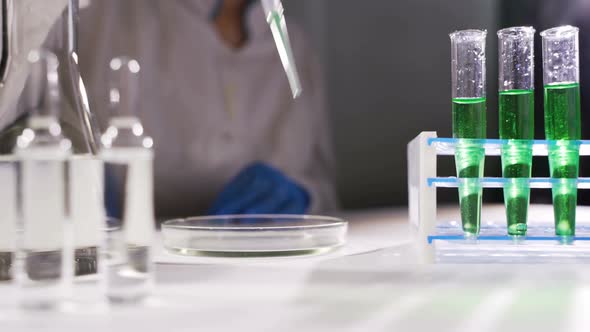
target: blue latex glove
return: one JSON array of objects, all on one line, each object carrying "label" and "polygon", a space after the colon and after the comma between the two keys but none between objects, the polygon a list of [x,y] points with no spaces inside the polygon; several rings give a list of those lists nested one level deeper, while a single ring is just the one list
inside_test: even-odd
[{"label": "blue latex glove", "polygon": [[122,215],[122,207],[121,190],[120,183],[115,176],[115,169],[111,166],[105,164],[105,177],[104,200],[106,208],[106,212],[108,217],[115,218],[121,220],[123,216]]},{"label": "blue latex glove", "polygon": [[254,163],[244,169],[233,179],[227,184],[218,197],[209,211],[209,214],[214,215],[257,214],[305,214],[310,205],[310,195],[305,189],[287,177],[280,171],[264,163]]}]

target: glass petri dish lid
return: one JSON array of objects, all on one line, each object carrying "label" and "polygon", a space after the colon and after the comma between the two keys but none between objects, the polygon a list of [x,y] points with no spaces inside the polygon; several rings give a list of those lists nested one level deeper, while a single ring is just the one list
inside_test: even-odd
[{"label": "glass petri dish lid", "polygon": [[295,215],[232,215],[228,216],[216,216],[169,220],[162,224],[163,246],[169,251],[175,254],[191,256],[245,257],[305,255],[325,253],[344,245],[346,242],[348,223],[341,219],[330,217]]}]

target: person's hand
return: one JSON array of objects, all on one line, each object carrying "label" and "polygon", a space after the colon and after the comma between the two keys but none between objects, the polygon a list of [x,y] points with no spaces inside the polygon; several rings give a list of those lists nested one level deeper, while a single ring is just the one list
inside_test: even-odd
[{"label": "person's hand", "polygon": [[280,171],[264,163],[254,163],[244,169],[233,179],[228,183],[219,195],[209,211],[209,214],[214,215],[257,214],[305,214],[310,205],[310,195],[304,188],[287,177]]}]

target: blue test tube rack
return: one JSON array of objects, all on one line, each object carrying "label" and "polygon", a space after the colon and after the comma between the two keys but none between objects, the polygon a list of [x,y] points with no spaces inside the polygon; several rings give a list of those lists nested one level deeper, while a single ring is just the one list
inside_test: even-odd
[{"label": "blue test tube rack", "polygon": [[[527,237],[508,237],[506,222],[502,224],[483,220],[479,237],[464,237],[461,221],[437,221],[437,209],[436,192],[437,188],[458,188],[461,180],[455,177],[437,177],[437,161],[439,156],[454,156],[455,147],[459,140],[450,138],[438,138],[436,132],[423,132],[408,144],[408,175],[409,221],[418,260],[427,263],[584,263],[590,263],[590,224],[577,223],[575,237],[564,243],[562,237],[556,236],[553,223],[529,223]],[[503,147],[508,141],[496,139],[473,140],[485,148],[485,156],[500,156]],[[530,189],[550,189],[559,179],[545,178],[529,178]],[[535,139],[532,143],[533,156],[548,156],[548,146],[556,142]],[[502,188],[511,180],[504,178],[492,178],[485,177],[480,179],[482,188]],[[580,157],[590,156],[590,141],[579,141]],[[578,189],[590,189],[590,178],[577,178]]]}]

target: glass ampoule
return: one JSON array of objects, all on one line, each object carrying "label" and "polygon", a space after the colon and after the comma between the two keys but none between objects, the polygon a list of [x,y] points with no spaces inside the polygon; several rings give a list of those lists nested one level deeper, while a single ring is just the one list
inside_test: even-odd
[{"label": "glass ampoule", "polygon": [[47,50],[31,51],[27,58],[31,70],[24,92],[29,117],[26,128],[18,139],[15,154],[20,162],[20,190],[21,194],[22,232],[19,245],[20,266],[17,272],[21,303],[25,308],[57,308],[70,295],[74,262],[70,223],[67,214],[67,194],[66,161],[70,154],[71,142],[63,136],[59,119],[61,99],[59,86],[58,61],[56,56]]},{"label": "glass ampoule", "polygon": [[155,229],[155,220],[153,202],[153,162],[152,139],[145,135],[143,127],[137,113],[138,109],[140,64],[135,60],[125,57],[117,57],[110,62],[109,93],[111,112],[108,128],[102,138],[101,156],[105,164],[105,199],[110,216],[119,219],[119,223],[109,225],[108,237],[107,288],[107,295],[112,302],[134,302],[143,300],[150,294],[153,283],[153,270],[152,251]]}]

